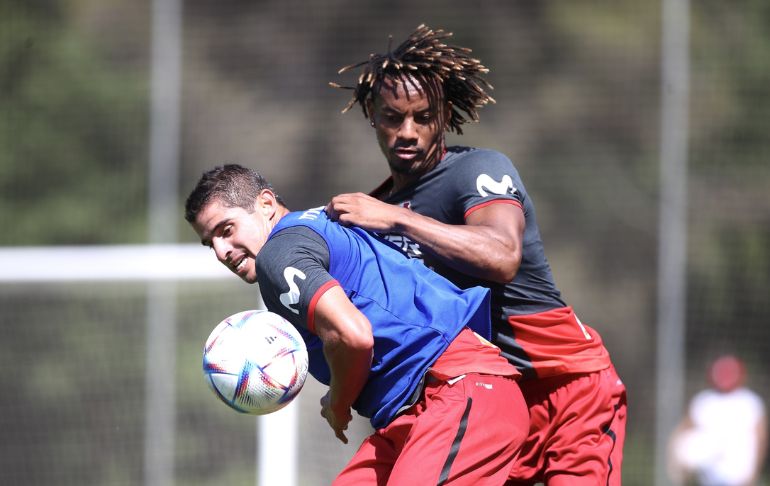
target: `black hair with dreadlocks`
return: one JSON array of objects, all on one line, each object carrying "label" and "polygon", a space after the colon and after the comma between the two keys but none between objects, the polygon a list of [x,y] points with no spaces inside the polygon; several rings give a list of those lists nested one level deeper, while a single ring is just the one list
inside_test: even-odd
[{"label": "black hair with dreadlocks", "polygon": [[339,74],[363,66],[356,87],[342,86],[336,83],[329,83],[332,87],[354,90],[354,96],[341,112],[346,113],[357,103],[361,105],[365,117],[370,118],[372,114],[367,111],[366,100],[378,94],[385,80],[391,78],[413,85],[417,83],[427,96],[430,104],[434,107],[444,96],[444,101],[451,103],[452,110],[446,129],[462,135],[461,125],[469,121],[461,112],[465,113],[473,121],[478,121],[478,109],[495,100],[484,90],[493,90],[493,86],[480,76],[490,71],[477,59],[470,57],[471,49],[444,44],[443,40],[452,36],[452,32],[446,32],[441,29],[433,30],[422,24],[395,50],[391,50],[392,37],[386,54],[371,54],[367,60],[344,67],[339,70]]}]

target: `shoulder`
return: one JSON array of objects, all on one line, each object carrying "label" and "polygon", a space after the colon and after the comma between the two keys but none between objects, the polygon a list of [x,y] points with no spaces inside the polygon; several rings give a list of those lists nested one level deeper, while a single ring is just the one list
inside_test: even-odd
[{"label": "shoulder", "polygon": [[282,228],[271,235],[263,248],[283,247],[292,246],[301,246],[316,243],[323,243],[324,239],[314,227],[298,224],[294,224]]},{"label": "shoulder", "polygon": [[734,393],[739,395],[740,399],[754,408],[758,410],[764,410],[765,406],[764,402],[760,395],[753,391],[747,388],[741,388]]},{"label": "shoulder", "polygon": [[336,227],[340,226],[329,219],[323,207],[319,207],[303,211],[291,212],[286,215],[276,224],[268,238],[268,242],[281,236],[282,244],[286,244],[287,237],[299,237],[300,242],[303,237],[308,238],[325,240],[329,232]]},{"label": "shoulder", "polygon": [[493,149],[480,147],[463,146],[455,145],[446,148],[446,152],[443,159],[448,162],[454,162],[459,161],[466,162],[490,160],[502,160],[510,162],[510,160],[506,155],[499,151]]},{"label": "shoulder", "polygon": [[505,154],[492,149],[465,147],[450,147],[445,158],[447,179],[467,191],[477,192],[479,196],[484,197],[491,195],[512,195],[518,193],[523,197],[525,190],[523,182],[513,163]]},{"label": "shoulder", "polygon": [[691,400],[690,404],[690,408],[694,414],[706,408],[719,401],[720,397],[716,392],[710,389],[705,389],[696,393]]},{"label": "shoulder", "polygon": [[263,270],[270,270],[309,256],[314,256],[315,259],[328,260],[329,251],[327,242],[320,234],[311,227],[299,224],[290,224],[279,228],[269,237],[257,256],[257,266]]},{"label": "shoulder", "polygon": [[285,286],[287,275],[299,275],[303,281],[309,282],[318,275],[322,276],[327,272],[330,265],[330,255],[329,246],[324,238],[310,227],[302,225],[284,227],[270,236],[256,257],[257,279],[261,288],[276,290]]},{"label": "shoulder", "polygon": [[511,159],[504,154],[495,150],[482,148],[453,146],[447,149],[447,154],[444,160],[445,169],[449,172],[466,175],[482,173],[516,173],[516,169]]},{"label": "shoulder", "polygon": [[472,162],[502,162],[512,165],[511,159],[501,152],[493,149],[476,147],[460,146],[452,146],[447,148],[446,160],[461,161],[465,163]]}]

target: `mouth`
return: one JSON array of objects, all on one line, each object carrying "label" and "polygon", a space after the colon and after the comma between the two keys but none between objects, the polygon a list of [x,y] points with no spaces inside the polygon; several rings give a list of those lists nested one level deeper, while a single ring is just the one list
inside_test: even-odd
[{"label": "mouth", "polygon": [[233,262],[229,265],[232,271],[237,274],[240,275],[245,271],[248,260],[248,256],[244,255],[241,259]]},{"label": "mouth", "polygon": [[419,157],[421,151],[415,148],[405,147],[396,147],[393,151],[394,155],[398,158],[404,160],[413,160]]}]

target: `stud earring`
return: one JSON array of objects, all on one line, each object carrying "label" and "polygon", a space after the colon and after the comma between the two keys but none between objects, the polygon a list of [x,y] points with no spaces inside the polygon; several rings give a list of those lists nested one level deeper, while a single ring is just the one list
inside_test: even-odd
[{"label": "stud earring", "polygon": [[372,120],[371,119],[370,124],[373,128],[375,126],[375,122]]}]

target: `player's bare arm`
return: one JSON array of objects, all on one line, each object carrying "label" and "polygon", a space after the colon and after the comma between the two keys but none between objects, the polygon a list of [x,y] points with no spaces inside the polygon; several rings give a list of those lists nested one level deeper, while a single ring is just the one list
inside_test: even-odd
[{"label": "player's bare arm", "polygon": [[344,432],[352,419],[351,407],[367,381],[372,360],[374,343],[371,326],[368,320],[349,300],[341,287],[335,286],[325,292],[316,305],[314,317],[316,331],[323,343],[323,351],[331,372],[329,391],[321,400],[321,414],[328,422],[338,439],[344,443],[348,441]]},{"label": "player's bare arm", "polygon": [[518,270],[521,261],[523,236],[525,221],[522,211],[518,206],[507,204],[492,204],[474,211],[468,215],[465,225],[449,225],[398,206],[388,204],[362,193],[336,195],[326,207],[330,217],[348,225],[355,225],[371,231],[404,235],[421,246],[422,250],[438,258],[445,264],[466,274],[492,281],[503,283],[511,281]]}]

